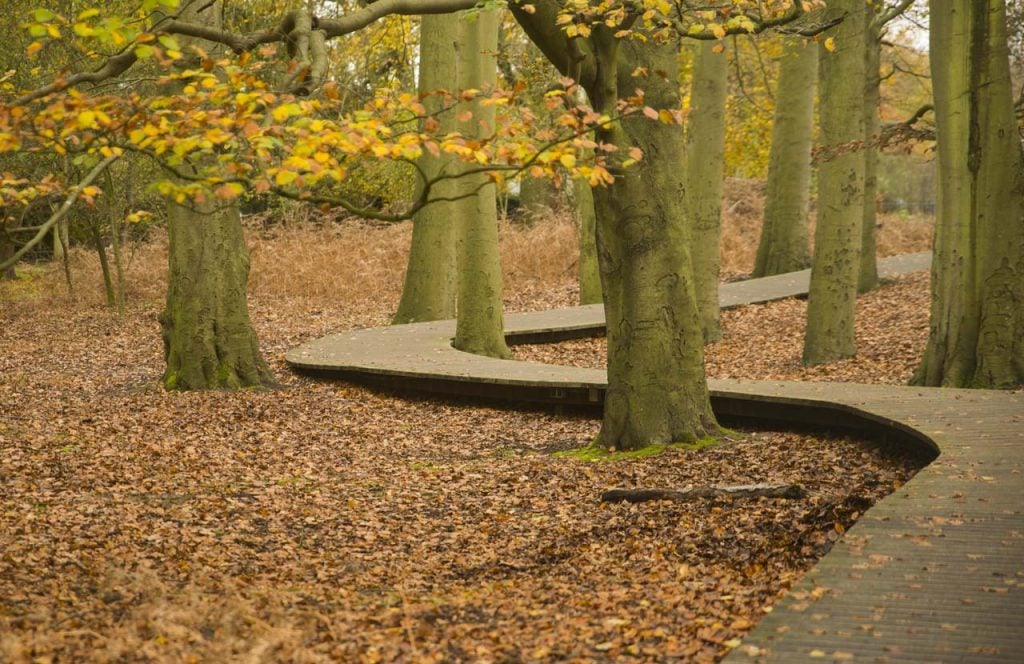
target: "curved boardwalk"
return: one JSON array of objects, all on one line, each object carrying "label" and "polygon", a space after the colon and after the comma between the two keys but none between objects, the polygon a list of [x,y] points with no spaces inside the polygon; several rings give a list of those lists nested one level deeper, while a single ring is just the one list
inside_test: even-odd
[{"label": "curved boardwalk", "polygon": [[[1024,662],[1024,395],[1016,393],[822,383],[711,381],[713,406],[719,414],[785,422],[839,425],[869,431],[937,458],[901,488],[875,505],[747,636],[728,661]],[[460,353],[449,346],[455,324],[445,321],[348,332],[311,342],[289,352],[286,360],[295,368],[388,386],[460,394],[571,404],[600,404],[606,383],[604,371],[492,359]],[[599,305],[507,316],[509,342],[534,342],[601,334],[605,322]],[[806,293],[807,271],[722,286],[723,307],[765,301]],[[927,253],[880,261],[883,277],[927,269]]]}]

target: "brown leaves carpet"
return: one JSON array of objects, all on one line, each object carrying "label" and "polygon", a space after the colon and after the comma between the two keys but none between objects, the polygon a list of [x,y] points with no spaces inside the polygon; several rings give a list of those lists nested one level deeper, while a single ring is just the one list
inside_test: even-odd
[{"label": "brown leaves carpet", "polygon": [[[85,299],[62,296],[56,271],[0,297],[0,661],[316,662],[321,661],[711,661],[723,655],[869,504],[914,473],[914,463],[854,439],[805,433],[745,431],[702,451],[673,450],[642,459],[589,463],[550,454],[587,444],[599,427],[593,418],[395,396],[291,374],[280,358],[299,342],[344,328],[383,324],[395,301],[395,289],[330,306],[325,300],[254,293],[252,316],[282,389],[264,392],[168,394],[157,386],[162,369],[157,296],[139,296],[122,319]],[[912,276],[864,298],[860,358],[808,371],[797,364],[803,302],[789,301],[726,312],[726,340],[710,349],[711,375],[903,382],[920,350],[927,318],[926,281]],[[607,487],[798,481],[811,493],[807,499],[601,505],[596,498]],[[509,306],[523,308],[572,304],[573,288],[565,282],[516,286]],[[600,363],[600,340],[518,350],[521,356],[586,364]]]}]

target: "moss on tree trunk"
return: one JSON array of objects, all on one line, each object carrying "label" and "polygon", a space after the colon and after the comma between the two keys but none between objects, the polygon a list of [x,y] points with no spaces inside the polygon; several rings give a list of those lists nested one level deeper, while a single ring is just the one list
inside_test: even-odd
[{"label": "moss on tree trunk", "polygon": [[[247,303],[247,282],[250,262],[237,205],[231,204],[218,208],[214,202],[197,203],[189,201],[187,206],[168,200],[169,268],[166,306],[159,318],[163,334],[166,368],[163,378],[165,388],[171,390],[229,389],[273,385],[274,378],[259,349],[256,335],[250,320]],[[222,9],[219,1],[189,6],[180,18],[213,27],[221,25]]]},{"label": "moss on tree trunk", "polygon": [[163,379],[165,387],[172,390],[191,390],[261,386],[273,384],[273,375],[260,353],[257,338],[250,321],[246,297],[249,257],[244,241],[238,209],[234,205],[220,210],[195,210],[170,202],[168,213],[169,247],[169,279],[166,307],[160,316],[167,367]]}]

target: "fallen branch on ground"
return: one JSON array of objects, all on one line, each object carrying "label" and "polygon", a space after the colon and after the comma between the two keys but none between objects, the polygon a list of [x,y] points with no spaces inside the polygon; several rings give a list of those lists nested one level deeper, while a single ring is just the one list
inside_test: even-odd
[{"label": "fallen branch on ground", "polygon": [[776,498],[801,498],[807,495],[804,488],[797,484],[756,484],[731,486],[715,485],[694,487],[690,486],[680,489],[612,489],[602,493],[600,502],[627,502],[636,503],[657,500],[671,500],[684,501],[702,498],[728,497],[737,498],[771,497]]}]

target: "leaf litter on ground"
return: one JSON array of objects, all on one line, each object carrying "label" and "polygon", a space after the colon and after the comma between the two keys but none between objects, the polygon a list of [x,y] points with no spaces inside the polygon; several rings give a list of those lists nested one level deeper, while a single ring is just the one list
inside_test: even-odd
[{"label": "leaf litter on ground", "polygon": [[[0,302],[0,521],[0,659],[7,661],[615,661],[713,661],[723,656],[871,504],[914,474],[915,461],[855,438],[811,432],[743,430],[737,438],[703,450],[672,449],[646,458],[590,463],[550,454],[589,444],[600,423],[590,416],[398,396],[292,374],[283,364],[283,352],[300,342],[342,329],[384,324],[398,294],[393,284],[376,294],[332,303],[327,292],[305,296],[258,287],[251,300],[254,323],[282,386],[274,391],[167,393],[158,387],[162,366],[157,292],[140,296],[121,319],[84,297],[74,301],[56,292]],[[803,303],[789,300],[725,313],[726,340],[709,348],[709,373],[723,376],[901,382],[920,348],[927,319],[926,281],[910,276],[865,297],[862,356],[848,364],[805,371],[793,362]],[[681,487],[692,484],[748,484],[763,482],[800,483],[808,499],[600,504],[599,494],[610,487]],[[569,305],[576,294],[569,278],[514,281],[513,310]],[[517,354],[547,361],[595,365],[601,341],[587,340],[550,347],[517,347]],[[275,261],[272,239],[261,248]],[[55,272],[42,286],[59,287]]]}]

